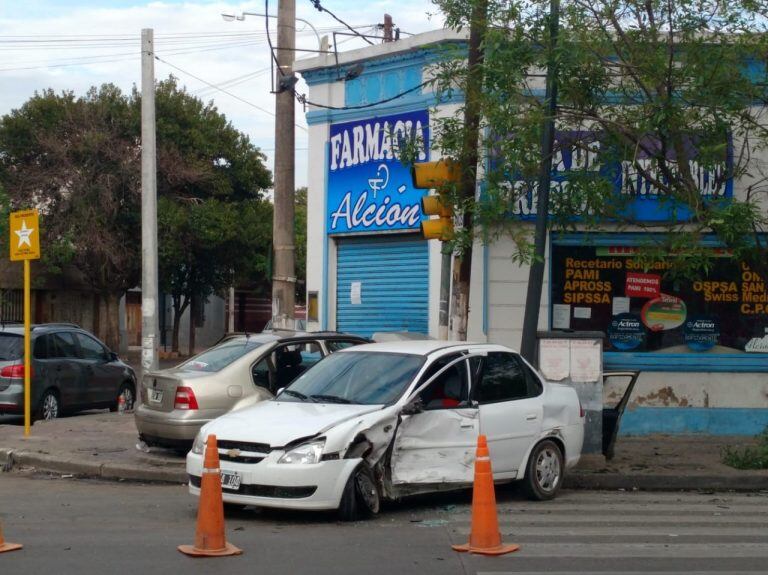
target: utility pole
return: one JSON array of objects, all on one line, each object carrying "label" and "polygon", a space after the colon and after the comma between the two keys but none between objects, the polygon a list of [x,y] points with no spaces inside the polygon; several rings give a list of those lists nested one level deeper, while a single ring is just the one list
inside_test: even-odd
[{"label": "utility pole", "polygon": [[141,364],[144,371],[156,370],[158,366],[158,270],[156,149],[154,53],[153,29],[142,29],[142,82],[141,127],[142,194],[141,201],[142,255],[142,349]]},{"label": "utility pole", "polygon": [[536,353],[537,332],[544,273],[545,252],[547,239],[547,224],[549,213],[549,199],[555,126],[554,126],[557,104],[557,60],[555,54],[559,25],[559,0],[551,0],[549,20],[550,44],[549,48],[545,98],[546,113],[543,124],[541,145],[542,151],[541,167],[536,191],[538,199],[534,241],[534,254],[529,273],[521,348],[521,355],[535,366],[537,362]]},{"label": "utility pole", "polygon": [[294,171],[295,137],[294,125],[295,119],[295,103],[293,89],[293,82],[285,82],[293,77],[292,67],[295,51],[295,0],[278,0],[278,35],[276,61],[279,68],[276,72],[276,103],[273,232],[273,243],[274,257],[272,295],[273,327],[293,329],[295,325],[294,318],[295,296],[295,249],[294,245],[295,179]]},{"label": "utility pole", "polygon": [[480,107],[484,75],[483,67],[484,55],[484,42],[487,25],[487,0],[478,0],[473,4],[470,27],[466,96],[464,114],[464,130],[460,162],[461,168],[461,181],[459,190],[460,202],[464,203],[463,218],[463,229],[468,238],[468,244],[461,253],[455,254],[453,266],[451,335],[453,339],[463,341],[467,339],[472,254],[472,241],[473,213],[465,207],[475,201],[477,177],[479,128],[481,111]]}]

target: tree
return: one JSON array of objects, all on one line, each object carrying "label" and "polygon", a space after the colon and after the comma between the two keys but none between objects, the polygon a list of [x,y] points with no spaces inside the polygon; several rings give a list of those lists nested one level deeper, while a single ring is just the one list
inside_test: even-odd
[{"label": "tree", "polygon": [[263,163],[264,157],[245,135],[236,130],[211,103],[205,104],[179,87],[172,77],[158,84],[156,93],[158,162],[158,194],[161,198],[158,205],[160,279],[162,290],[172,295],[173,317],[172,351],[179,351],[179,321],[185,311],[190,308],[190,353],[194,352],[196,306],[238,280],[248,283],[261,280],[265,274],[271,234],[271,205],[262,198],[263,190],[271,185],[270,175]]},{"label": "tree", "polygon": [[[140,274],[140,94],[135,88],[129,96],[109,84],[76,98],[71,91],[56,95],[51,89],[34,95],[29,101],[0,120],[0,183],[10,192],[12,208],[37,206],[42,216],[43,263],[51,274],[69,267],[77,270],[105,303],[107,320],[99,325],[99,335],[114,349],[118,344],[118,302],[126,290],[139,284]],[[255,274],[263,275],[269,243],[269,205],[261,196],[272,180],[263,163],[264,156],[210,104],[205,104],[178,87],[173,77],[157,84],[157,107],[158,179],[161,268],[161,284],[174,298],[176,317],[180,317],[179,307],[203,300],[233,280],[233,269],[237,278],[250,279]]]},{"label": "tree", "polygon": [[296,189],[295,194],[295,267],[297,280],[296,284],[297,288],[297,292],[296,296],[298,301],[304,301],[306,290],[306,263],[307,241],[307,187],[301,187]]},{"label": "tree", "polygon": [[190,355],[194,349],[194,319],[197,305],[205,301],[210,295],[223,290],[238,280],[247,281],[266,276],[267,257],[271,235],[271,205],[265,201],[225,202],[217,199],[178,201],[166,197],[159,199],[158,224],[160,230],[159,255],[161,285],[163,290],[171,296],[173,307],[172,351],[179,351],[179,327],[181,318],[185,311],[190,310]]},{"label": "tree", "polygon": [[93,88],[77,99],[71,91],[58,95],[49,90],[37,93],[19,109],[3,117],[0,123],[0,180],[10,193],[12,209],[35,206],[41,211],[41,242],[44,247],[43,262],[50,271],[60,271],[66,264],[75,267],[104,303],[107,320],[99,323],[99,334],[113,350],[119,345],[118,304],[123,292],[138,283],[140,266],[139,217],[140,161],[137,137],[138,121],[132,104],[114,85],[105,85],[100,88]]},{"label": "tree", "polygon": [[[484,44],[481,147],[486,165],[482,201],[464,201],[457,193],[453,199],[455,212],[471,214],[476,227],[458,232],[452,247],[459,252],[469,248],[478,235],[487,242],[504,235],[514,242],[513,261],[531,262],[531,228],[512,215],[517,206],[536,206],[536,180],[541,164],[541,131],[546,112],[540,95],[550,47],[557,61],[559,96],[557,111],[555,159],[576,158],[568,176],[553,184],[549,226],[554,230],[596,229],[608,223],[618,230],[637,225],[663,233],[649,237],[638,258],[648,264],[671,253],[686,255],[674,259],[670,273],[693,277],[706,272],[713,254],[698,241],[706,234],[714,234],[740,258],[764,272],[768,270],[765,212],[759,206],[766,189],[766,174],[760,157],[768,145],[764,56],[768,45],[768,6],[764,2],[700,0],[563,0],[558,46],[551,46],[547,23],[549,1],[488,1],[488,29]],[[466,48],[446,48],[433,70],[438,101],[467,82]],[[459,158],[466,128],[456,115],[435,120],[432,140],[445,156]],[[637,222],[632,205],[646,183],[657,192],[664,216],[651,223]],[[452,28],[468,27],[472,9],[485,0],[435,0]],[[738,181],[743,191],[738,197],[729,197],[731,181]]]}]

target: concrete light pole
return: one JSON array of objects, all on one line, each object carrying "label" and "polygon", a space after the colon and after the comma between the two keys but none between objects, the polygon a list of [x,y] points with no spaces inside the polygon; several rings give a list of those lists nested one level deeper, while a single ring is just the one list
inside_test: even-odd
[{"label": "concrete light pole", "polygon": [[278,7],[277,75],[276,88],[275,154],[274,179],[273,242],[274,255],[272,297],[273,325],[278,328],[294,329],[295,285],[296,281],[295,272],[294,222],[295,208],[295,101],[292,85],[287,89],[282,88],[284,78],[291,78],[293,74],[292,68],[295,51],[295,0],[279,0]]},{"label": "concrete light pole", "polygon": [[141,113],[141,160],[142,164],[141,183],[142,277],[141,281],[142,295],[142,347],[141,364],[144,372],[158,368],[158,266],[156,150],[154,53],[153,29],[142,29],[142,90]]},{"label": "concrete light pole", "polygon": [[[272,324],[274,328],[293,329],[295,325],[294,311],[295,303],[295,257],[294,234],[295,199],[295,100],[292,88],[294,84],[292,67],[295,55],[295,24],[296,20],[295,0],[278,0],[276,61],[277,66],[275,82],[276,102],[273,229],[272,304]],[[221,14],[226,21],[243,20],[249,15],[275,19],[274,15],[245,12],[239,15]],[[320,45],[320,37],[313,25],[305,20],[299,19],[314,31]]]}]

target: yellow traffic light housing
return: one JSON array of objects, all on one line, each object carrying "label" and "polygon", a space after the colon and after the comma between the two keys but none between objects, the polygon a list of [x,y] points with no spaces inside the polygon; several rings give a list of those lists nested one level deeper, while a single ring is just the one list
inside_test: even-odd
[{"label": "yellow traffic light housing", "polygon": [[437,195],[424,196],[421,201],[422,213],[426,216],[438,216],[438,219],[426,219],[421,222],[421,234],[426,239],[438,239],[442,241],[452,240],[454,234],[453,217],[453,210],[449,200],[450,184],[460,181],[460,171],[458,165],[449,158],[433,162],[416,163],[412,167],[412,176],[415,189],[436,189]]}]

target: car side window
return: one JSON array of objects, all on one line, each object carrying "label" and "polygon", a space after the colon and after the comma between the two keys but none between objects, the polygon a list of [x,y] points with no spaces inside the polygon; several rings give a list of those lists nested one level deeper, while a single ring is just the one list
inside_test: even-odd
[{"label": "car side window", "polygon": [[331,353],[357,345],[359,345],[363,342],[356,341],[346,340],[326,340],[325,344],[329,352]]},{"label": "car side window", "polygon": [[48,343],[49,335],[42,335],[35,340],[33,348],[33,357],[36,359],[48,359]]},{"label": "car side window", "polygon": [[58,332],[56,333],[50,334],[48,349],[49,358],[78,358],[77,344],[76,343],[73,334],[68,332]]},{"label": "car side window", "polygon": [[265,358],[253,365],[251,372],[253,383],[257,386],[263,387],[273,392],[277,392],[273,385],[272,369],[270,365],[270,358]]},{"label": "car side window", "polygon": [[275,385],[276,389],[285,387],[305,371],[311,367],[322,358],[322,353],[319,344],[315,342],[288,344],[278,347],[273,354],[273,360],[276,371],[276,380]]},{"label": "car side window", "polygon": [[474,397],[481,405],[491,403],[521,399],[529,397],[529,379],[524,369],[523,363],[512,353],[500,352],[490,352],[486,357],[482,358],[479,380],[475,385]]},{"label": "car side window", "polygon": [[82,358],[89,360],[105,360],[107,356],[106,349],[96,340],[84,334],[78,333],[76,335],[79,342]]},{"label": "car side window", "polygon": [[543,392],[543,386],[541,380],[538,376],[528,365],[521,361],[522,366],[524,371],[526,375],[528,387],[528,397],[535,397],[541,395]]},{"label": "car side window", "polygon": [[[419,394],[425,410],[450,409],[468,405],[469,394],[466,362],[458,362],[446,370],[425,389]],[[427,368],[420,381],[419,385],[425,383],[447,365],[454,360],[462,356],[459,354],[451,354],[437,359]]]}]

